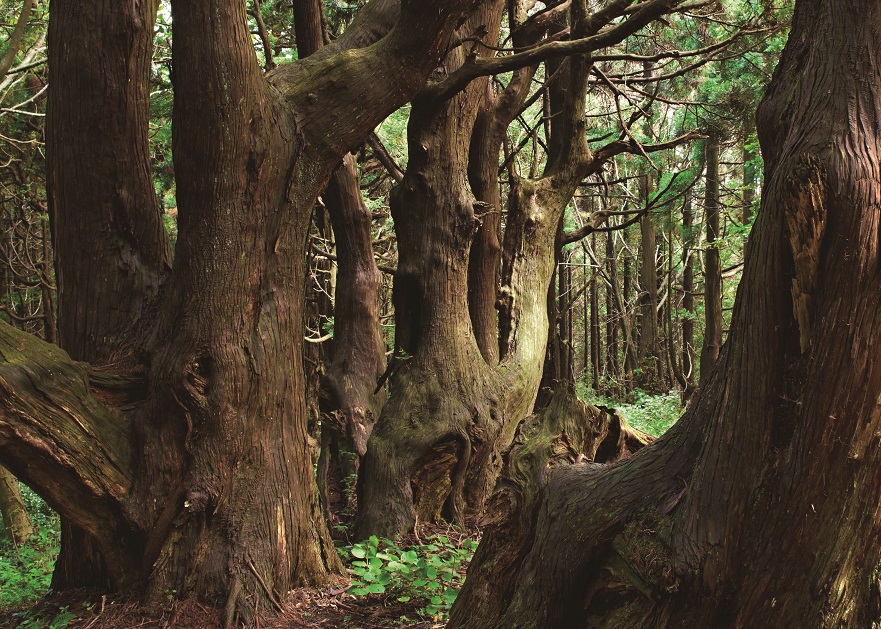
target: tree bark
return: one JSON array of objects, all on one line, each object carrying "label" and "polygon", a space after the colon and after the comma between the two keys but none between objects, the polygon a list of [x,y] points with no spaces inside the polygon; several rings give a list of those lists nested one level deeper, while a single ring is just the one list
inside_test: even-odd
[{"label": "tree bark", "polygon": [[[601,343],[599,308],[599,292],[597,279],[596,276],[600,269],[594,268],[591,272],[589,292],[590,294],[590,359],[593,388],[596,395],[601,395],[601,383],[600,379],[602,350]],[[594,253],[594,258],[598,259],[597,253],[597,243],[596,236],[594,233],[591,237],[591,248]]]},{"label": "tree bark", "polygon": [[[324,199],[336,239],[338,269],[333,308],[334,326],[334,348],[320,385],[322,422],[321,451],[318,463],[318,488],[329,519],[329,483],[342,488],[352,475],[357,474],[361,459],[366,452],[366,444],[387,396],[384,386],[377,390],[377,384],[385,369],[385,344],[382,338],[379,317],[379,273],[373,254],[371,231],[372,216],[361,195],[359,179],[354,157],[348,153],[331,178],[324,193]],[[324,28],[320,1],[316,0],[295,0],[294,7],[299,57],[304,58],[318,51],[324,44]],[[339,478],[331,478],[334,470],[339,470]]]},{"label": "tree bark", "polygon": [[[442,105],[430,99],[431,89],[414,102],[409,129],[410,161],[404,182],[392,198],[392,209],[399,237],[399,264],[395,279],[396,337],[401,363],[389,400],[369,444],[359,502],[358,535],[394,535],[411,529],[415,521],[443,517],[458,521],[467,513],[480,513],[501,468],[500,454],[510,443],[518,422],[530,412],[538,389],[548,330],[546,300],[534,300],[534,294],[547,295],[554,266],[554,241],[561,214],[582,180],[601,166],[607,157],[597,158],[587,145],[584,108],[588,63],[586,55],[567,59],[568,69],[563,79],[567,95],[555,119],[557,146],[540,179],[512,178],[504,238],[500,298],[500,363],[495,369],[486,363],[475,339],[467,304],[468,253],[479,223],[466,185],[469,137],[483,90],[478,82]],[[483,15],[475,14],[465,32],[485,24],[493,42],[498,28],[500,6],[488,3]],[[461,56],[445,70],[463,67]],[[579,15],[586,15],[586,8],[578,6]]]},{"label": "tree bark", "polygon": [[[752,116],[746,118],[743,125],[744,129],[744,135],[742,155],[743,165],[743,190],[742,199],[743,207],[741,217],[741,225],[749,225],[753,219],[753,206],[756,194],[756,186],[758,175],[756,166],[754,162],[756,158],[755,152],[750,146],[751,132],[753,124]],[[743,252],[744,259],[748,256],[749,244],[748,238],[744,241]]]},{"label": "tree bark", "polygon": [[16,544],[20,544],[26,541],[34,532],[33,526],[21,497],[18,481],[7,469],[0,467],[0,540],[6,539]]},{"label": "tree bark", "polygon": [[686,397],[690,397],[692,391],[695,372],[694,329],[695,304],[694,299],[695,284],[694,279],[694,258],[693,253],[694,237],[692,196],[690,190],[686,195],[682,215],[683,237],[682,259],[683,269],[683,293],[682,306],[685,312],[685,316],[682,320],[682,356],[683,374],[688,384],[685,389]]},{"label": "tree bark", "polygon": [[710,131],[706,144],[706,186],[705,201],[706,243],[704,257],[704,276],[705,331],[700,360],[700,382],[702,386],[706,383],[719,355],[723,341],[722,326],[722,286],[720,254],[717,242],[720,236],[719,177],[719,131],[715,128]]},{"label": "tree bark", "polygon": [[[656,254],[657,250],[657,238],[656,229],[651,216],[647,215],[640,219],[640,257],[639,274],[640,284],[639,305],[640,317],[638,354],[641,373],[638,381],[641,388],[654,392],[664,389],[660,356],[658,314],[658,278]],[[647,172],[639,176],[640,200],[646,206],[649,202],[649,190],[653,179]]]},{"label": "tree bark", "polygon": [[[149,311],[170,269],[171,249],[164,230],[150,172],[150,155],[148,142],[149,98],[153,28],[158,3],[152,1],[113,6],[101,2],[69,3],[52,0],[48,33],[48,52],[52,86],[48,91],[46,125],[48,206],[51,222],[55,260],[58,313],[58,342],[75,360],[104,361],[123,344],[125,334]],[[62,544],[52,586],[106,586],[109,578],[95,541],[72,527],[62,514]]]},{"label": "tree bark", "polygon": [[[155,6],[78,3],[75,10],[55,0],[49,34],[54,88],[50,88],[50,189],[61,295],[59,324],[61,342],[79,359],[113,359],[99,369],[72,361],[66,353],[0,325],[0,459],[91,540],[109,585],[158,598],[170,592],[226,604],[227,621],[248,616],[294,585],[321,583],[341,568],[319,511],[306,435],[302,362],[303,265],[308,222],[314,202],[345,154],[388,114],[410,98],[446,50],[453,29],[473,2],[371,2],[345,35],[306,60],[278,67],[265,77],[255,58],[244,3],[221,0],[173,1],[174,160],[179,212],[177,250],[172,270],[150,182],[147,139],[149,49]],[[81,572],[68,571],[68,585],[87,580]]]},{"label": "tree bark", "polygon": [[[424,93],[414,100],[408,131],[409,160],[403,183],[393,191],[390,202],[398,241],[398,264],[394,282],[396,360],[400,363],[391,385],[391,395],[370,440],[359,485],[357,534],[392,536],[411,529],[416,518],[425,521],[444,517],[461,520],[466,506],[465,490],[489,492],[477,459],[488,458],[506,415],[500,381],[481,353],[474,335],[468,305],[469,248],[480,223],[468,185],[469,138],[489,81],[481,79],[445,103]],[[485,41],[496,43],[504,2],[487,2],[460,29],[466,35],[485,28]],[[448,54],[442,68],[447,74],[464,64],[466,51],[460,47]],[[472,451],[472,434],[491,450],[487,454]],[[467,473],[478,475],[466,483]]]},{"label": "tree bark", "polygon": [[[873,445],[880,427],[881,364],[872,349],[881,335],[879,263],[879,160],[881,104],[877,51],[881,50],[881,7],[870,0],[839,4],[798,1],[789,42],[758,112],[760,138],[768,175],[727,343],[714,370],[683,418],[664,436],[637,455],[609,468],[572,465],[539,470],[530,483],[514,479],[511,485],[524,496],[486,531],[452,613],[451,627],[686,626],[741,627],[868,627],[879,622],[878,468],[881,451]],[[559,540],[579,540],[578,553]],[[534,491],[536,477],[545,481]],[[840,48],[845,37],[852,47]]]},{"label": "tree bark", "polygon": [[379,313],[380,276],[373,254],[371,234],[372,215],[361,196],[355,161],[351,155],[346,155],[343,166],[335,172],[325,193],[325,200],[334,229],[339,264],[334,306],[334,354],[322,382],[323,412],[334,419],[326,423],[336,450],[351,452],[355,456],[351,465],[339,460],[344,476],[357,473],[361,458],[365,455],[368,440],[387,397],[386,388],[377,385],[386,368],[385,345],[381,332]]}]

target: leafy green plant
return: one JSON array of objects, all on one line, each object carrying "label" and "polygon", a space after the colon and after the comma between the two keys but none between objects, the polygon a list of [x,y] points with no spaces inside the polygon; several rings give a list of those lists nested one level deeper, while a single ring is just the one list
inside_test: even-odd
[{"label": "leafy green plant", "polygon": [[674,391],[661,394],[650,394],[637,388],[632,394],[633,402],[626,402],[596,397],[586,383],[581,382],[576,388],[579,396],[587,402],[593,404],[598,404],[615,408],[632,426],[656,437],[661,435],[678,420],[684,410],[678,393]]},{"label": "leafy green plant", "polygon": [[17,614],[18,619],[17,629],[65,629],[76,616],[67,606],[62,606],[55,613],[48,616],[44,613],[35,612],[29,609]]},{"label": "leafy green plant", "polygon": [[42,597],[48,590],[55,561],[58,552],[59,542],[57,532],[45,529],[40,530],[25,543],[17,546],[11,543],[0,544],[0,608],[22,605]]},{"label": "leafy green plant", "polygon": [[[32,522],[38,531],[24,544],[15,544],[11,541],[0,543],[0,609],[23,605],[43,597],[49,588],[52,573],[60,544],[60,537],[58,516],[32,490],[21,484],[21,496]],[[48,621],[33,626],[46,627]]]},{"label": "leafy green plant", "polygon": [[470,561],[478,543],[468,538],[457,544],[442,535],[434,535],[427,538],[428,544],[401,548],[390,540],[381,540],[375,536],[351,546],[341,548],[340,553],[350,565],[349,570],[353,577],[349,593],[355,596],[389,593],[400,602],[415,600],[425,601],[425,605],[419,612],[439,620],[446,617],[464,579],[464,571]]},{"label": "leafy green plant", "polygon": [[654,436],[659,436],[675,423],[681,415],[683,411],[678,392],[674,391],[656,395],[648,394],[638,388],[634,393],[634,403],[616,406],[617,408],[627,420],[632,425]]}]

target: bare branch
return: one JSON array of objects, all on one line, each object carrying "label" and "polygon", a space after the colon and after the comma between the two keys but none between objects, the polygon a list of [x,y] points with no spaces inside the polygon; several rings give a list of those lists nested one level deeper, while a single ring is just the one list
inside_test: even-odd
[{"label": "bare branch", "polygon": [[433,98],[445,99],[450,97],[463,89],[471,81],[478,77],[503,73],[539,63],[554,58],[589,53],[618,43],[656,19],[670,12],[682,2],[682,0],[651,0],[640,4],[630,17],[622,23],[608,26],[599,30],[595,35],[562,42],[550,42],[526,51],[503,57],[473,58],[460,69],[430,88]]}]

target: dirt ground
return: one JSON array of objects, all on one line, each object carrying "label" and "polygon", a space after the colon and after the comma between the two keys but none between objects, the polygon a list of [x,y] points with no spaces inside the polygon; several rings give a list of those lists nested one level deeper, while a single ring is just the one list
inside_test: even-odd
[{"label": "dirt ground", "polygon": [[[53,620],[65,612],[74,616],[66,626],[70,629],[217,629],[222,627],[221,612],[192,600],[182,601],[171,601],[161,609],[149,609],[142,607],[135,602],[82,590],[72,590],[49,597],[36,605],[0,614],[0,627],[12,629],[21,628],[53,627]],[[256,629],[311,628],[371,629],[378,628],[433,629],[443,627],[442,623],[420,618],[418,610],[422,605],[413,601],[401,604],[394,596],[374,595],[357,598],[346,593],[344,585],[320,589],[303,588],[292,591],[281,604],[282,609],[261,613],[249,624]]]},{"label": "dirt ground", "polygon": [[[136,601],[119,596],[113,596],[90,590],[69,590],[50,594],[43,600],[32,605],[0,611],[0,629],[150,629],[219,629],[223,627],[222,610],[208,607],[194,600],[170,601],[160,608],[145,608]],[[402,603],[393,594],[375,594],[356,597],[348,593],[348,579],[343,578],[324,588],[301,588],[291,591],[280,603],[280,609],[259,612],[245,625],[257,629],[286,629],[290,628],[317,629],[439,629],[445,625],[442,620],[422,617],[419,612],[426,602],[415,599]],[[420,544],[432,535],[442,534],[458,545],[466,538],[478,540],[481,533],[475,522],[469,522],[464,531],[442,524],[422,524],[418,530],[398,541],[401,546]]]}]

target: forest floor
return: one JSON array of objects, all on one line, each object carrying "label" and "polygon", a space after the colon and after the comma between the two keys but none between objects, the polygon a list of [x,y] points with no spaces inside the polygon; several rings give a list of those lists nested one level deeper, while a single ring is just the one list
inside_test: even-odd
[{"label": "forest floor", "polygon": [[[140,606],[137,602],[118,597],[105,596],[93,591],[73,590],[50,596],[36,604],[0,613],[0,627],[12,629],[60,628],[75,629],[217,629],[223,627],[220,611],[191,600],[170,602],[160,609],[150,609]],[[365,597],[355,597],[338,588],[329,587],[324,589],[301,588],[291,591],[282,603],[282,611],[262,612],[251,626],[266,629],[300,628],[309,629],[358,629],[390,628],[403,629],[431,629],[443,627],[444,621],[420,619],[421,603],[414,600],[403,604],[393,596],[371,594]]]},{"label": "forest floor", "polygon": [[[290,591],[280,602],[280,608],[261,612],[247,624],[258,629],[312,628],[329,629],[432,629],[444,627],[450,604],[444,604],[441,610],[430,610],[427,606],[429,600],[417,589],[390,588],[386,593],[352,594],[353,588],[348,578],[342,577],[324,588],[300,588]],[[222,611],[191,600],[169,600],[165,606],[149,608],[140,605],[138,601],[119,596],[106,595],[94,590],[69,590],[62,592],[50,593],[42,600],[4,609],[0,613],[0,629],[214,629],[223,627]],[[379,543],[380,553],[394,549],[431,548],[438,547],[433,556],[438,556],[450,548],[475,545],[480,533],[473,525],[463,530],[444,525],[424,525],[419,527],[419,535],[414,533],[393,544],[382,539]],[[451,586],[457,588],[462,584],[467,564],[462,562],[456,566]],[[346,559],[342,554],[353,581],[352,566],[357,556]],[[431,549],[423,556],[432,558]],[[350,554],[353,546],[344,546]]]}]

